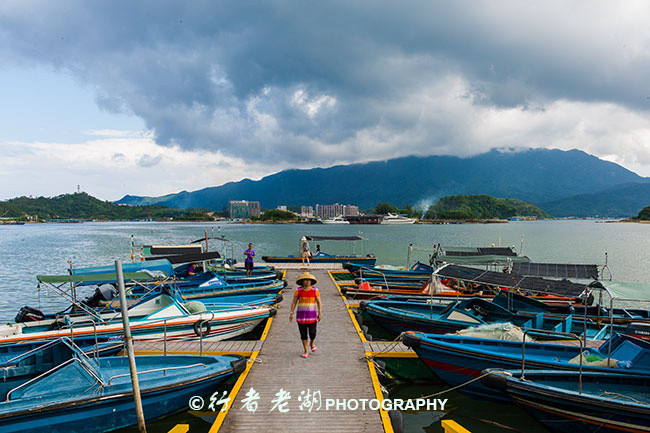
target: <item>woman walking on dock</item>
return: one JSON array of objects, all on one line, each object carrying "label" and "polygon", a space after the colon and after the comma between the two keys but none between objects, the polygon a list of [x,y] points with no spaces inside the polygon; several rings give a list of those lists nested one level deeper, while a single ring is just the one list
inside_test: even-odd
[{"label": "woman walking on dock", "polygon": [[[319,290],[314,286],[317,282],[316,278],[309,272],[304,272],[296,281],[298,287],[294,293],[289,320],[293,321],[294,312],[297,306],[296,318],[304,350],[302,357],[307,359],[310,346],[312,352],[316,352],[315,342],[317,322],[321,320],[321,312],[322,308]],[[308,347],[308,337],[311,342]]]},{"label": "woman walking on dock", "polygon": [[308,267],[310,263],[310,259],[311,255],[309,243],[304,235],[301,239],[300,252],[302,259],[302,263],[304,266],[305,262],[305,258],[307,262]]}]

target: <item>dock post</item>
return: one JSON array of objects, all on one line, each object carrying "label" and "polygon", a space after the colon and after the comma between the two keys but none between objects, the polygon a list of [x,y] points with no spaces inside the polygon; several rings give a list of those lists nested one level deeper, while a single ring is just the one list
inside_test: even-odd
[{"label": "dock post", "polygon": [[146,433],[146,429],[141,398],[133,347],[132,337],[130,328],[125,290],[124,277],[122,268],[122,264],[120,260],[116,260],[115,265],[118,283],[120,302],[123,324],[123,328],[129,365],[134,397],[139,433]]}]

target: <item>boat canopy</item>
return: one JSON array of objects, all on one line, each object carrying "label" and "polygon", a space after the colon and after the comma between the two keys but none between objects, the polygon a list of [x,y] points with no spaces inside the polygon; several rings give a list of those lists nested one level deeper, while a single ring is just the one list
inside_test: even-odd
[{"label": "boat canopy", "polygon": [[537,277],[524,276],[512,273],[508,273],[489,271],[456,265],[446,264],[435,270],[434,274],[440,277],[463,281],[509,288],[519,289],[536,293],[561,295],[566,296],[580,296],[584,291],[587,285],[574,283],[568,280],[550,280]]},{"label": "boat canopy", "polygon": [[451,256],[483,256],[487,255],[506,256],[513,257],[517,256],[516,252],[510,247],[462,247],[440,246],[440,250],[446,255]]},{"label": "boat canopy", "polygon": [[510,265],[514,263],[527,263],[531,260],[526,256],[519,256],[512,247],[462,247],[438,245],[434,250],[434,253],[431,259],[431,263],[450,263],[462,265]]},{"label": "boat canopy", "polygon": [[[156,272],[162,272],[168,277],[174,275],[174,270],[169,260],[165,259],[161,259],[157,260],[145,261],[138,262],[126,263],[122,264],[123,272],[127,273],[131,273],[143,271]],[[106,265],[108,266],[103,266],[80,268],[75,268],[70,271],[74,275],[81,275],[98,274],[115,273],[115,265]]]},{"label": "boat canopy", "polygon": [[367,240],[361,236],[357,235],[347,236],[307,236],[306,234],[305,238],[310,241],[322,241],[326,240],[341,241],[348,241]]},{"label": "boat canopy", "polygon": [[[85,283],[96,284],[110,282],[117,282],[117,276],[115,272],[110,273],[103,273],[75,275],[38,275],[37,278],[39,282],[52,284],[67,283]],[[149,280],[156,277],[155,273],[144,271],[139,272],[130,272],[124,273],[124,280]]]},{"label": "boat canopy", "polygon": [[155,261],[164,259],[169,261],[173,265],[179,264],[199,262],[222,258],[221,257],[220,253],[216,251],[212,251],[210,252],[196,253],[176,255],[161,256],[145,257],[145,261],[148,263]]},{"label": "boat canopy", "polygon": [[562,278],[567,278],[590,279],[595,280],[599,279],[598,265],[592,264],[567,264],[545,263],[523,263],[519,262],[512,265],[512,272],[520,275],[527,276]]},{"label": "boat canopy", "polygon": [[433,262],[440,263],[450,263],[462,265],[508,265],[516,263],[527,263],[531,260],[526,256],[515,256],[493,255],[465,255],[467,256],[457,255],[438,254],[433,256]]},{"label": "boat canopy", "polygon": [[196,253],[200,253],[203,251],[203,247],[200,245],[146,245],[142,247],[143,254],[146,256],[161,255],[175,255]]}]

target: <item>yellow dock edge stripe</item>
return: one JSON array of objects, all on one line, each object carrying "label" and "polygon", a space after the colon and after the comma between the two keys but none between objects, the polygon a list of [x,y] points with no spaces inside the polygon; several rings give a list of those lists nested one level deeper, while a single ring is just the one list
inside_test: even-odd
[{"label": "yellow dock edge stripe", "polygon": [[[237,395],[258,355],[260,351],[258,349],[257,351],[253,351],[251,357],[248,359],[245,371],[241,374],[230,392],[229,397],[231,398],[229,406],[223,412],[219,412],[214,422],[209,431],[209,433],[217,433],[230,409],[235,403]],[[270,317],[261,336],[260,341],[265,341],[266,338],[270,329],[271,324],[274,317]],[[286,276],[286,269],[283,272],[283,281]]]},{"label": "yellow dock edge stripe", "polygon": [[471,432],[456,422],[452,420],[442,420],[441,423],[445,433],[471,433]]},{"label": "yellow dock edge stripe", "polygon": [[374,358],[419,358],[415,352],[397,352],[365,351],[366,356]]},{"label": "yellow dock edge stripe", "polygon": [[[381,403],[384,398],[380,386],[378,377],[376,373],[374,364],[371,360],[367,360],[367,362],[376,398]],[[384,410],[380,407],[379,411],[385,433],[394,433],[388,412]]]}]

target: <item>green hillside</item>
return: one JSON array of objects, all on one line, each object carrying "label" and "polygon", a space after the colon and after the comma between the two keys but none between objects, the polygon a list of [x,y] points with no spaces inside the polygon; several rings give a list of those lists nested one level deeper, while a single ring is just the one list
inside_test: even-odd
[{"label": "green hillside", "polygon": [[443,219],[466,220],[503,219],[518,216],[532,216],[540,218],[550,218],[548,214],[534,205],[515,199],[507,199],[495,198],[488,195],[455,195],[441,198],[438,202],[431,206],[425,215],[425,219]]},{"label": "green hillside", "polygon": [[[434,202],[439,197],[464,194],[483,194],[495,197],[509,197],[533,203],[555,216],[572,215],[578,210],[587,215],[636,215],[640,206],[630,213],[631,203],[650,203],[650,191],[620,191],[615,198],[611,197],[603,204],[601,196],[577,197],[581,194],[591,194],[625,184],[644,184],[650,188],[650,181],[620,166],[577,150],[566,151],[546,149],[531,149],[518,151],[496,150],[466,158],[447,156],[409,157],[365,163],[304,170],[286,170],[255,181],[248,179],[190,192],[185,191],[160,197],[125,196],[118,203],[138,205],[158,204],[178,208],[205,208],[219,211],[231,200],[243,199],[260,201],[264,208],[274,208],[280,205],[294,206],[337,203],[358,205],[362,209],[372,209],[380,199],[401,207],[408,203]],[[564,199],[563,203],[553,203]]]},{"label": "green hillside", "polygon": [[102,201],[86,193],[76,193],[74,194],[65,194],[50,198],[42,197],[35,198],[25,197],[14,198],[0,203],[0,217],[9,218],[21,218],[37,216],[39,220],[60,219],[93,219],[108,220],[153,219],[165,219],[172,218],[181,220],[185,219],[200,220],[207,216],[205,212],[189,210],[174,209],[164,206],[157,205],[147,206],[121,206],[108,201]]},{"label": "green hillside", "polygon": [[640,211],[637,217],[637,219],[644,221],[650,221],[650,206],[646,206]]}]

